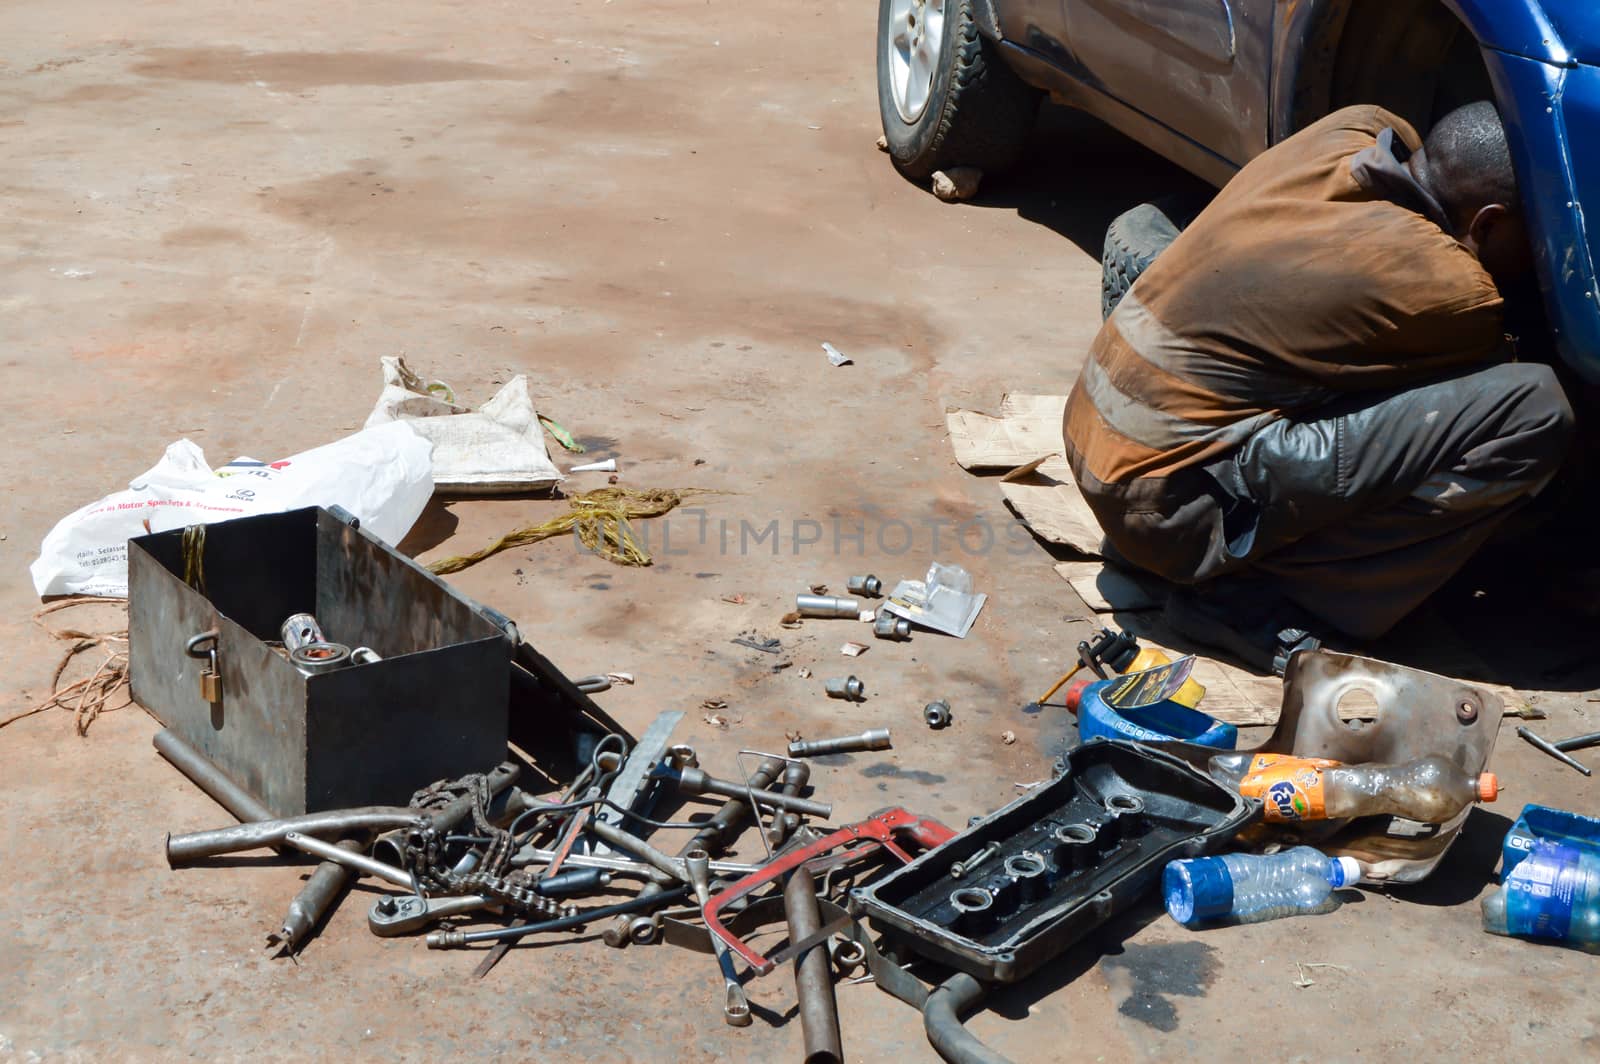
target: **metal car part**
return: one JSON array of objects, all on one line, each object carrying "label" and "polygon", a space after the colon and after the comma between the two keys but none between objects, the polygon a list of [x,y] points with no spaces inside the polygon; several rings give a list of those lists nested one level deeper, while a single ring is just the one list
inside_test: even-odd
[{"label": "metal car part", "polygon": [[286,650],[291,652],[303,646],[328,642],[315,616],[309,613],[301,612],[292,615],[285,620],[280,627],[281,640]]},{"label": "metal car part", "polygon": [[[1246,799],[1178,757],[1136,742],[1093,740],[1069,752],[1063,773],[908,864],[850,892],[851,911],[867,916],[889,944],[994,983],[1022,979],[1149,890],[1169,860],[1215,852],[1259,814],[1259,803]],[[952,875],[957,861],[966,865],[963,877]],[[1077,840],[1092,838],[1086,853]]]},{"label": "metal car part", "polygon": [[858,619],[862,608],[861,602],[856,598],[808,594],[801,594],[796,596],[796,610],[802,617]]},{"label": "metal car part", "polygon": [[349,647],[339,643],[318,642],[297,647],[290,652],[289,660],[304,673],[311,675],[334,671],[352,663],[352,652]]},{"label": "metal car part", "polygon": [[[1401,763],[1433,755],[1445,755],[1473,777],[1484,771],[1496,743],[1504,710],[1501,698],[1487,690],[1451,678],[1364,657],[1319,650],[1295,654],[1285,674],[1283,706],[1271,736],[1252,752],[1326,758],[1347,763]],[[1367,882],[1414,883],[1432,873],[1472,812],[1471,804],[1449,822],[1421,827],[1403,818],[1375,817],[1254,827],[1246,838],[1284,843],[1305,842],[1332,856],[1351,856],[1362,862]],[[1156,745],[1202,767],[1216,751],[1183,742]],[[1338,708],[1349,697],[1377,708],[1363,711],[1360,718],[1345,720]]]},{"label": "metal car part", "polygon": [[789,757],[815,757],[840,753],[859,752],[891,748],[891,735],[889,729],[871,729],[857,735],[815,740],[795,740],[788,744]]},{"label": "metal car part", "polygon": [[911,624],[909,620],[897,616],[886,611],[880,611],[874,619],[874,633],[877,638],[895,641],[908,641],[911,636]]},{"label": "metal car part", "polygon": [[891,90],[897,111],[906,123],[916,122],[927,108],[940,53],[944,45],[945,0],[891,0],[890,18],[891,46],[887,54],[890,65]]},{"label": "metal car part", "polygon": [[832,698],[853,701],[863,701],[865,696],[865,687],[861,680],[853,675],[845,677],[832,678],[825,680],[825,690],[827,695]]},{"label": "metal car part", "polygon": [[[313,813],[296,817],[250,822],[230,827],[167,837],[166,852],[170,866],[175,868],[201,859],[260,848],[277,848],[283,845],[286,833],[297,832],[310,836],[341,835],[426,824],[436,831],[445,831],[459,823],[470,813],[474,799],[468,796],[454,801],[442,809],[432,812],[407,807],[377,806]],[[497,794],[515,781],[520,770],[514,763],[505,762],[487,774],[491,794]]]},{"label": "metal car part", "polygon": [[[810,1064],[839,1064],[843,1059],[838,1015],[827,946],[823,941],[795,958],[794,975],[804,1050],[803,1060]],[[811,874],[802,866],[792,871],[783,893],[790,943],[798,943],[819,930],[822,924],[814,880]]]},{"label": "metal car part", "polygon": [[876,575],[867,574],[848,577],[846,590],[853,595],[865,595],[869,597],[881,597],[883,584]]}]

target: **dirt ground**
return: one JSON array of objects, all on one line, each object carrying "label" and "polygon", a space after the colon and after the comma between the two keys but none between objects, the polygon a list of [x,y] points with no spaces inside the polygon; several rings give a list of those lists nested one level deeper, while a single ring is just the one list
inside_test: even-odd
[{"label": "dirt ground", "polygon": [[[37,629],[27,565],[55,520],[151,467],[167,443],[187,435],[212,459],[285,456],[359,428],[379,388],[378,356],[395,353],[478,402],[516,372],[531,377],[540,408],[622,467],[624,485],[716,488],[700,517],[676,515],[650,569],[618,569],[558,541],[511,551],[452,578],[468,594],[507,613],[570,675],[625,669],[639,682],[600,696],[636,732],[663,708],[689,710],[678,736],[724,773],[741,747],[775,749],[793,729],[813,736],[892,726],[895,749],[818,771],[812,781],[845,822],[893,802],[959,826],[1046,775],[1070,722],[1017,709],[1056,674],[1091,622],[1041,546],[1016,532],[993,484],[956,469],[943,434],[947,404],[993,408],[1004,392],[1064,392],[1098,323],[1098,243],[1110,216],[1187,179],[1108,131],[1059,115],[1047,119],[1027,171],[968,206],[947,206],[899,178],[876,150],[872,5],[831,0],[795,8],[661,0],[229,4],[11,0],[0,13],[0,364],[7,502],[0,519],[0,717],[43,697],[60,647]],[[307,869],[266,859],[170,872],[161,838],[229,820],[151,750],[156,722],[132,708],[103,718],[81,739],[63,713],[39,714],[0,731],[9,912],[0,919],[0,1059],[794,1059],[801,1041],[788,974],[752,984],[760,1018],[742,1032],[720,1023],[718,977],[708,958],[661,947],[611,951],[594,937],[517,949],[483,982],[468,977],[476,957],[369,935],[359,889],[294,964],[261,948]],[[1595,785],[1533,753],[1505,728],[1493,762],[1511,792],[1480,813],[1432,881],[1310,919],[1192,935],[1149,906],[1107,927],[971,1021],[971,1028],[1015,1060],[1580,1058],[1600,1055],[1590,957],[1483,935],[1475,899],[1490,886],[1500,837],[1525,800],[1595,813]],[[795,591],[860,572],[917,577],[934,556],[964,564],[991,600],[970,637],[875,645],[859,660],[839,656],[850,622],[776,628]],[[556,500],[436,502],[403,547],[427,561],[562,511]],[[865,982],[838,989],[848,1058],[932,1059],[916,1014]],[[1551,736],[1593,730],[1594,705],[1570,667],[1537,696]],[[750,628],[784,637],[789,670],[728,640]],[[864,704],[825,700],[821,680],[850,671],[868,684]],[[934,696],[952,701],[955,726],[930,733],[917,713]],[[1490,645],[1523,622],[1461,613]],[[726,700],[726,731],[703,721],[703,700]],[[1533,685],[1493,659],[1478,678]],[[830,368],[823,340],[855,359]]]}]

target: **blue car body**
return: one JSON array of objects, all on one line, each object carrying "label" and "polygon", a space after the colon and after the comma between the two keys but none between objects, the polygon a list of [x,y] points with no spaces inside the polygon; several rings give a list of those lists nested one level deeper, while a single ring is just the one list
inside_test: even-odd
[{"label": "blue car body", "polygon": [[[1217,185],[1251,158],[1315,117],[1317,106],[1360,101],[1324,99],[1339,40],[1326,27],[1345,25],[1353,0],[980,0],[979,26],[1024,79],[1109,122]],[[1471,34],[1507,127],[1552,333],[1561,356],[1588,381],[1600,384],[1600,299],[1593,238],[1585,217],[1585,203],[1600,210],[1600,0],[1438,0],[1430,5]]]}]

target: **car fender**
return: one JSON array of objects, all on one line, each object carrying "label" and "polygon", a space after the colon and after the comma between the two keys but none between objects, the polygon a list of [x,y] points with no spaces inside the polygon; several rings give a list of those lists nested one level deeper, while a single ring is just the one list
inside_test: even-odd
[{"label": "car fender", "polygon": [[1481,46],[1539,61],[1561,65],[1572,65],[1574,61],[1541,3],[1530,0],[1511,2],[1504,0],[1441,0],[1474,35]]}]

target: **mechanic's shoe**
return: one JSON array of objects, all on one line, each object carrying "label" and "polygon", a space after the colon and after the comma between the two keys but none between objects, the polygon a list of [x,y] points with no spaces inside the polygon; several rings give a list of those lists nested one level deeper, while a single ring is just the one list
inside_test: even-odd
[{"label": "mechanic's shoe", "polygon": [[1180,587],[1168,598],[1163,615],[1166,626],[1189,640],[1225,651],[1251,667],[1282,676],[1293,653],[1320,648],[1323,641],[1311,633],[1315,623],[1303,610],[1255,582],[1223,579],[1195,587]]}]

